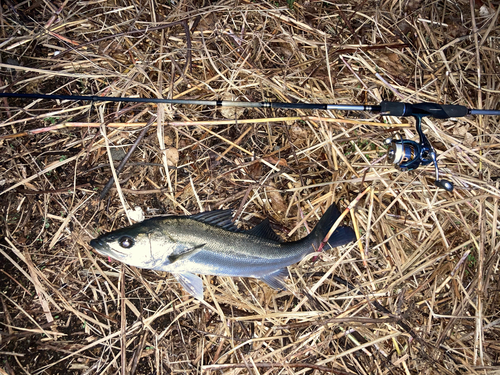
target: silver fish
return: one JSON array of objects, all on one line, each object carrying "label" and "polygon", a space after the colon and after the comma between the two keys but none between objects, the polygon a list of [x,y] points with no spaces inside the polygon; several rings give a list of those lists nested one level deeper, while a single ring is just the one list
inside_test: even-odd
[{"label": "silver fish", "polygon": [[[171,272],[186,290],[198,300],[203,300],[203,286],[201,278],[195,274],[241,277],[255,277],[265,282],[273,289],[286,289],[285,278],[288,274],[286,267],[298,262],[306,255],[316,250],[340,215],[336,205],[331,205],[310,234],[300,240],[293,242],[282,242],[280,237],[275,233],[266,219],[250,230],[241,230],[233,224],[231,210],[219,210],[200,213],[189,216],[177,216],[155,217],[108,234],[104,234],[89,243],[99,253],[136,267]],[[355,234],[352,228],[347,226],[339,226],[329,238],[328,243],[332,248],[347,244],[355,239]]]}]

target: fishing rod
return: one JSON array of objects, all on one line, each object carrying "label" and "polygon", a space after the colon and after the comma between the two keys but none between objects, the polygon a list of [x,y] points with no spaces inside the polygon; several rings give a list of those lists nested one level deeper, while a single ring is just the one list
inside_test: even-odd
[{"label": "fishing rod", "polygon": [[378,105],[325,104],[307,103],[261,102],[249,102],[217,100],[170,99],[154,98],[116,97],[96,96],[64,95],[27,94],[21,93],[0,93],[0,97],[12,98],[42,99],[99,102],[123,102],[190,105],[197,105],[221,107],[270,108],[317,110],[364,111],[379,113],[384,116],[414,117],[416,121],[416,130],[419,136],[418,142],[402,138],[400,135],[398,139],[387,138],[384,143],[388,146],[387,157],[388,161],[401,171],[410,171],[433,163],[435,170],[435,185],[451,193],[454,187],[452,182],[440,178],[436,152],[422,130],[422,119],[427,116],[442,119],[472,115],[487,115],[500,116],[500,110],[492,110],[472,109],[459,105],[443,105],[436,103],[422,103],[412,104],[408,103],[383,101]]}]

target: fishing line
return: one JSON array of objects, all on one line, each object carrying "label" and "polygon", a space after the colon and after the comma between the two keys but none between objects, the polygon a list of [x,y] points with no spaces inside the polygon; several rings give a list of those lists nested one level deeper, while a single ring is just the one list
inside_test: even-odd
[{"label": "fishing line", "polygon": [[427,116],[442,119],[472,115],[485,115],[500,116],[500,110],[471,109],[460,105],[444,105],[436,103],[420,103],[414,104],[399,102],[392,102],[384,101],[377,105],[329,104],[308,103],[262,102],[249,102],[217,100],[173,99],[151,98],[117,97],[70,95],[56,95],[13,93],[0,93],[0,97],[13,98],[59,100],[101,102],[123,102],[210,106],[219,107],[270,108],[316,110],[363,111],[378,113],[384,116],[414,117],[416,121],[416,130],[420,138],[418,142],[406,139],[400,136],[395,139],[389,138],[384,141],[388,147],[387,155],[388,161],[401,171],[410,171],[432,163],[435,168],[435,185],[450,192],[455,188],[451,182],[440,178],[436,155],[436,152],[422,130],[422,118]]}]

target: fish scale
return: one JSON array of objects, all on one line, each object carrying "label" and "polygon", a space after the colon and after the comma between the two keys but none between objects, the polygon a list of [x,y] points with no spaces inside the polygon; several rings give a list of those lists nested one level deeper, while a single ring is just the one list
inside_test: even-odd
[{"label": "fish scale", "polygon": [[[317,249],[331,228],[341,215],[335,205],[331,205],[310,234],[300,240],[291,242],[282,242],[271,227],[267,219],[250,230],[241,230],[232,223],[232,210],[216,210],[188,216],[172,216],[151,218],[140,223],[105,234],[91,241],[90,245],[102,255],[111,257],[129,265],[141,268],[171,272],[186,290],[199,300],[203,300],[203,283],[198,274],[239,277],[252,277],[260,279],[275,289],[286,289],[284,278],[289,274],[286,267],[300,261],[303,257]],[[327,241],[331,247],[342,246],[352,241],[357,237],[350,226],[339,226]]]}]

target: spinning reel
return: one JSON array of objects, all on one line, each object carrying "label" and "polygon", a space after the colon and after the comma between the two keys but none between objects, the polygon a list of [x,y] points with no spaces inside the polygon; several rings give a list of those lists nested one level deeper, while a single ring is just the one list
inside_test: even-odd
[{"label": "spinning reel", "polygon": [[420,165],[425,166],[434,163],[436,178],[434,184],[438,187],[442,188],[449,192],[453,191],[454,186],[452,182],[440,178],[436,155],[436,152],[425,135],[422,130],[422,118],[426,116],[430,116],[443,119],[453,117],[461,117],[470,113],[466,107],[454,105],[440,105],[436,103],[426,103],[412,104],[397,102],[382,102],[380,105],[382,114],[393,116],[411,116],[415,118],[416,122],[416,130],[420,138],[419,142],[408,140],[401,137],[394,139],[389,138],[384,142],[388,145],[387,158],[390,164],[394,164],[400,171],[409,171],[417,169]]}]

